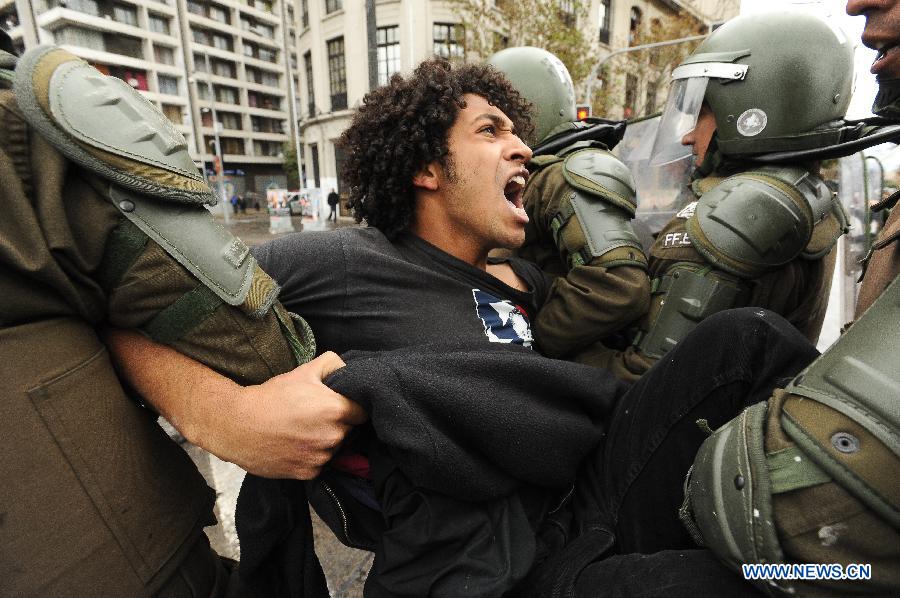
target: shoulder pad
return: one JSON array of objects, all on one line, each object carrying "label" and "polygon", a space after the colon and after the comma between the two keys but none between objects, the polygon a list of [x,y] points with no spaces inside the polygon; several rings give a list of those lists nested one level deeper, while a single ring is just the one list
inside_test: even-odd
[{"label": "shoulder pad", "polygon": [[720,268],[737,276],[754,278],[774,267],[785,264],[800,255],[811,239],[813,228],[817,221],[814,209],[818,212],[822,207],[809,172],[801,168],[767,167],[731,176],[702,195],[692,216],[685,224],[693,245],[708,261]]},{"label": "shoulder pad", "polygon": [[[595,197],[575,190],[570,196],[569,202],[585,237],[586,248],[578,251],[583,263],[589,263],[593,258],[604,257],[602,265],[609,268],[618,265],[630,265],[646,268],[646,259],[639,240],[633,229],[630,216],[617,207],[605,202],[598,202]],[[627,251],[611,254],[614,249],[626,248]]]},{"label": "shoulder pad", "polygon": [[[256,261],[245,244],[216,222],[204,206],[164,202],[112,185],[109,194],[112,201],[127,219],[153,240],[227,304],[236,306],[242,304],[249,294],[256,267]],[[262,313],[266,311],[277,293],[277,286],[270,300],[266,298]]]},{"label": "shoulder pad", "polygon": [[572,153],[565,158],[563,174],[565,179],[573,188],[599,198],[622,209],[633,219],[636,207],[636,186],[630,171],[624,163],[608,151],[595,148],[587,148]]},{"label": "shoulder pad", "polygon": [[26,120],[49,142],[73,162],[125,188],[163,200],[187,203],[215,203],[215,198],[190,157],[184,138],[158,109],[122,80],[103,75],[84,61],[65,51],[51,46],[40,46],[25,53],[18,61],[14,83],[16,98]]}]

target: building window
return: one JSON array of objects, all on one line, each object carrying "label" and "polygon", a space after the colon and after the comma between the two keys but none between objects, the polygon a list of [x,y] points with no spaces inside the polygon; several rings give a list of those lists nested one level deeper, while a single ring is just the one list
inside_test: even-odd
[{"label": "building window", "polygon": [[378,75],[378,84],[383,85],[387,84],[392,74],[400,71],[400,45],[398,37],[398,26],[391,26],[377,28],[377,53]]},{"label": "building window", "polygon": [[118,66],[109,66],[106,74],[118,78],[122,80],[135,89],[142,91],[148,91],[147,76],[146,71],[135,69],[125,68]]},{"label": "building window", "polygon": [[234,88],[222,86],[214,86],[214,92],[216,97],[216,101],[221,103],[238,104],[238,94],[236,89]]},{"label": "building window", "polygon": [[344,39],[342,35],[341,37],[327,41],[327,49],[330,85],[331,97],[331,110],[333,111],[347,108],[346,78],[346,74],[344,50]]},{"label": "building window", "polygon": [[212,45],[219,49],[230,51],[232,50],[232,39],[228,36],[217,34],[212,34]]},{"label": "building window", "polygon": [[155,45],[153,47],[154,57],[155,61],[160,64],[173,65],[175,64],[175,58],[173,49],[168,47]]},{"label": "building window", "polygon": [[434,23],[433,30],[433,51],[434,55],[450,59],[461,59],[464,55],[464,48],[460,41],[464,38],[463,26],[456,24],[438,23]]},{"label": "building window", "polygon": [[37,14],[41,14],[57,6],[60,6],[86,14],[94,16],[100,16],[99,5],[95,0],[69,0],[65,2],[61,2],[52,0],[38,0],[33,2],[34,9]]},{"label": "building window", "polygon": [[277,63],[277,52],[272,49],[261,47],[258,50],[258,58],[261,60],[273,63]]},{"label": "building window", "polygon": [[213,20],[223,23],[229,24],[229,16],[227,10],[221,7],[213,5],[209,5],[209,10],[208,17]]},{"label": "building window", "polygon": [[118,4],[113,5],[113,18],[115,22],[135,26],[137,25],[137,15],[136,10],[134,7]]},{"label": "building window", "polygon": [[332,13],[342,9],[342,0],[325,0],[325,10],[326,14]]},{"label": "building window", "polygon": [[192,36],[192,40],[196,43],[204,45],[210,45],[210,36],[208,32],[204,30],[194,28],[191,32]]},{"label": "building window", "polygon": [[218,59],[212,59],[211,62],[212,73],[218,76],[230,78],[236,78],[236,68],[234,63]]},{"label": "building window", "polygon": [[178,80],[174,77],[163,75],[158,75],[158,87],[159,93],[170,95],[179,95],[178,86]]},{"label": "building window", "polygon": [[308,0],[300,0],[301,21],[301,25],[303,29],[307,29],[309,26]]},{"label": "building window", "polygon": [[311,55],[311,51],[307,51],[303,56],[304,67],[307,86],[307,95],[308,115],[310,118],[314,117],[316,113],[313,77],[313,73]]},{"label": "building window", "polygon": [[149,27],[152,32],[166,34],[170,34],[169,22],[166,17],[150,14],[149,19]]},{"label": "building window", "polygon": [[190,13],[202,16],[206,16],[206,9],[205,5],[201,3],[194,0],[188,0],[187,4],[187,8]]},{"label": "building window", "polygon": [[218,111],[217,116],[224,129],[238,130],[242,129],[241,120],[241,115],[236,113]]},{"label": "building window", "polygon": [[244,141],[240,139],[222,137],[220,140],[220,146],[223,154],[242,155],[244,154]]},{"label": "building window", "polygon": [[636,75],[628,74],[626,77],[625,104],[623,114],[626,119],[631,118],[635,116],[635,108],[637,97],[638,80]]},{"label": "building window", "polygon": [[600,0],[599,5],[599,40],[601,43],[608,44],[610,39],[611,7],[611,0]]},{"label": "building window", "polygon": [[251,124],[253,132],[270,133],[283,133],[283,121],[254,115],[251,115]]},{"label": "building window", "polygon": [[104,45],[107,52],[123,55],[138,59],[144,60],[143,51],[143,44],[141,39],[123,35],[122,34],[104,34]]},{"label": "building window", "polygon": [[283,148],[281,143],[269,141],[262,141],[256,140],[253,142],[254,148],[254,154],[258,156],[279,157],[283,154]]},{"label": "building window", "polygon": [[248,103],[249,107],[271,110],[280,110],[280,104],[281,100],[279,97],[252,91],[248,91]]},{"label": "building window", "polygon": [[628,46],[634,45],[640,36],[641,32],[642,20],[643,15],[641,9],[636,6],[632,6],[630,14],[630,26],[628,40]]},{"label": "building window", "polygon": [[183,111],[181,106],[166,104],[162,104],[162,111],[168,120],[174,124],[183,124]]}]

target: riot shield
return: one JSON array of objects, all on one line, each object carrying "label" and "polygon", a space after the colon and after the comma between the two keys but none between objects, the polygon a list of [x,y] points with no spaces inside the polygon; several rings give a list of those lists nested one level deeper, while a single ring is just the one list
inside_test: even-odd
[{"label": "riot shield", "polygon": [[637,206],[634,227],[645,250],[649,250],[653,238],[678,211],[695,199],[689,187],[693,156],[663,165],[650,166],[651,153],[660,121],[660,115],[629,122],[622,140],[613,151],[629,168],[635,179],[637,194]]},{"label": "riot shield", "polygon": [[[852,321],[858,292],[858,281],[862,272],[862,260],[866,255],[872,242],[871,219],[869,205],[880,196],[880,189],[876,192],[874,188],[874,181],[869,181],[866,159],[861,152],[839,159],[838,186],[839,198],[848,216],[849,232],[840,239],[839,246],[839,255],[835,271],[834,285],[836,289],[837,308],[841,325]],[[880,177],[877,184],[880,187]]]}]

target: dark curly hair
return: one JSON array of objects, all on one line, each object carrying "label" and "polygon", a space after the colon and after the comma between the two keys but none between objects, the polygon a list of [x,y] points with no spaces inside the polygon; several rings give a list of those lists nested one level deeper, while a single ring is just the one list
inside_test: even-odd
[{"label": "dark curly hair", "polygon": [[453,65],[445,59],[435,58],[423,61],[407,79],[395,73],[388,84],[368,93],[338,143],[347,156],[343,166],[343,179],[349,189],[349,205],[357,222],[365,221],[392,239],[412,225],[414,206],[413,176],[426,165],[436,161],[444,167],[448,166],[448,134],[457,117],[459,110],[465,107],[463,94],[476,94],[485,98],[510,118],[518,135],[524,139],[531,135],[530,104],[514,89],[503,75],[491,66],[470,64]]}]

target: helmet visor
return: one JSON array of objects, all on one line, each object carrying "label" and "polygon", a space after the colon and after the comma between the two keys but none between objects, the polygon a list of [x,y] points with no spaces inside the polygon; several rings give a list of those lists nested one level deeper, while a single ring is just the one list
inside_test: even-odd
[{"label": "helmet visor", "polygon": [[709,79],[705,77],[691,77],[673,81],[650,156],[650,164],[654,166],[662,165],[677,161],[691,155],[691,147],[682,144],[683,137],[695,128],[703,101]]}]

